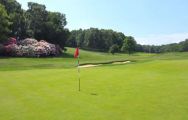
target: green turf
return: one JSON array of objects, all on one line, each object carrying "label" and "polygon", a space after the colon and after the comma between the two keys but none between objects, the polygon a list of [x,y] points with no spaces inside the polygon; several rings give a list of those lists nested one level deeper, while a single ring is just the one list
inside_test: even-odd
[{"label": "green turf", "polygon": [[149,54],[138,53],[131,56],[120,54],[114,56],[110,54],[81,51],[81,59],[82,63],[99,62],[110,61],[122,59],[135,60],[135,62],[124,65],[108,65],[92,68],[85,68],[81,69],[81,92],[78,92],[77,70],[75,69],[76,60],[72,58],[68,58],[73,51],[73,49],[69,49],[67,58],[62,57],[58,58],[38,58],[34,59],[28,58],[4,58],[0,59],[0,120],[187,120],[188,118],[188,54],[186,53]]}]

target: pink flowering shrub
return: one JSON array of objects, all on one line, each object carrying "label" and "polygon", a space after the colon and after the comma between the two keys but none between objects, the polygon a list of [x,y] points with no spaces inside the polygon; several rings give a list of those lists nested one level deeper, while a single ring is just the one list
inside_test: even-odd
[{"label": "pink flowering shrub", "polygon": [[28,38],[26,39],[25,39],[21,41],[20,41],[15,44],[16,42],[10,42],[12,43],[5,46],[5,50],[8,55],[15,56],[23,56],[32,57],[49,56],[54,56],[59,54],[60,49],[53,44],[49,43],[44,40],[42,40],[38,42],[37,40]]},{"label": "pink flowering shrub", "polygon": [[5,45],[16,44],[17,44],[17,42],[15,38],[11,37],[12,38],[9,38],[7,42],[6,41]]}]

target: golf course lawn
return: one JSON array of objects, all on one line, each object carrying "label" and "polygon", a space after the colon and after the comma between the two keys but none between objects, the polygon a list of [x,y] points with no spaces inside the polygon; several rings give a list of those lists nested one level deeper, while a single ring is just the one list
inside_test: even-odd
[{"label": "golf course lawn", "polygon": [[86,68],[81,68],[81,92],[78,91],[78,75],[76,67],[76,60],[71,57],[74,49],[69,48],[67,55],[57,58],[0,58],[0,120],[188,120],[188,53],[177,53],[155,54],[137,53],[131,56],[123,54],[109,55],[111,54],[93,52],[81,51],[81,63],[98,63],[106,61],[125,60],[129,60],[133,62],[122,65],[103,65],[98,67]]}]

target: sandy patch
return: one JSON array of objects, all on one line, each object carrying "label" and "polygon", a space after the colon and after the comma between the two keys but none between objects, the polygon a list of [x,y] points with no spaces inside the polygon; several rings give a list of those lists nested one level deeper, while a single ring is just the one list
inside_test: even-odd
[{"label": "sandy patch", "polygon": [[85,65],[79,66],[79,68],[83,68],[96,67],[101,65],[97,65],[87,64],[89,65]]},{"label": "sandy patch", "polygon": [[[95,67],[103,65],[104,64],[95,64],[97,65],[92,64],[88,64],[86,65],[82,65],[78,67],[81,68],[86,68]],[[122,64],[126,64],[132,62],[130,61],[125,61],[121,62],[117,62],[109,63],[110,64],[118,64],[116,65],[120,64],[118,65]]]},{"label": "sandy patch", "polygon": [[126,64],[132,62],[130,61],[125,61],[123,62],[115,62],[111,64]]}]

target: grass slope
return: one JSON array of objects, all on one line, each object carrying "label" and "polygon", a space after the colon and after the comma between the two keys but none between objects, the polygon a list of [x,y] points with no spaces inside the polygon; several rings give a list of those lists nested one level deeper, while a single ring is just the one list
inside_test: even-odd
[{"label": "grass slope", "polygon": [[[75,60],[71,58],[42,58],[37,59],[25,58],[18,58],[0,59],[1,66],[0,73],[0,119],[3,120],[188,120],[188,82],[187,78],[188,70],[188,57],[187,53],[173,53],[154,55],[156,54],[137,54],[130,56],[119,54],[114,56],[103,53],[98,53],[83,51],[81,51],[81,62],[99,62],[123,59],[136,60],[138,61],[131,64],[121,65],[107,65],[94,68],[81,69],[81,87],[82,91],[78,92],[77,70],[73,68],[75,64]],[[48,66],[36,67],[32,66],[45,64]],[[53,65],[50,68],[47,64]],[[15,70],[17,66],[20,70]],[[23,70],[25,66],[28,70]],[[72,48],[69,53],[73,52]]]},{"label": "grass slope", "polygon": [[[67,53],[60,57],[50,58],[0,58],[0,70],[14,70],[33,69],[41,69],[58,68],[74,68],[77,64],[77,60],[72,58],[74,57],[73,56],[75,49],[71,48],[69,48],[67,52]],[[131,56],[129,56],[126,54],[119,54],[113,55],[106,53],[97,52],[93,52],[82,50],[80,50],[80,60],[81,64],[84,63],[96,63],[112,61],[129,59],[134,59],[145,58],[150,57],[155,55],[153,54],[135,54]]]}]

